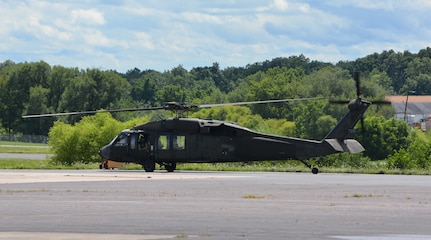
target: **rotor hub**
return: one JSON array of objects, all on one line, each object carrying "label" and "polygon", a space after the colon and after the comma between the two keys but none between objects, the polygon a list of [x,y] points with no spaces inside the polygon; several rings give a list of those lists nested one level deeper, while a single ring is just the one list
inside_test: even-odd
[{"label": "rotor hub", "polygon": [[165,102],[163,107],[165,110],[169,110],[173,111],[177,113],[177,118],[182,118],[185,111],[189,111],[194,108],[198,108],[198,105],[192,104],[190,104],[186,102]]},{"label": "rotor hub", "polygon": [[349,110],[353,111],[358,110],[362,108],[362,100],[359,98],[355,99],[354,99],[349,102],[348,106]]}]

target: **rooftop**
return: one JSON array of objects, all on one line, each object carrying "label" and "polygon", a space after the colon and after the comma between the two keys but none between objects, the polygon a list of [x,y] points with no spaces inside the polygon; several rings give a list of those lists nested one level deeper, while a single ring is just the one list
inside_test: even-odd
[{"label": "rooftop", "polygon": [[[408,98],[408,103],[413,102],[411,103],[416,102],[431,103],[431,97],[430,95],[422,96],[409,95]],[[385,99],[393,103],[398,103],[402,102],[404,103],[406,102],[407,96],[386,96]]]},{"label": "rooftop", "polygon": [[391,102],[392,106],[394,107],[397,114],[405,114],[403,113],[414,115],[431,115],[431,96],[421,96],[409,95],[408,98],[408,102],[407,100],[407,96],[386,96],[385,99]]}]

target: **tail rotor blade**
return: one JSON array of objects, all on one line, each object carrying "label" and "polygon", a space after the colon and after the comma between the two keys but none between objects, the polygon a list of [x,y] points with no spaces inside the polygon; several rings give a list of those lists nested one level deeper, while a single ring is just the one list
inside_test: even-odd
[{"label": "tail rotor blade", "polygon": [[364,122],[364,117],[362,114],[361,121],[361,125],[362,133],[366,132],[365,131]]}]

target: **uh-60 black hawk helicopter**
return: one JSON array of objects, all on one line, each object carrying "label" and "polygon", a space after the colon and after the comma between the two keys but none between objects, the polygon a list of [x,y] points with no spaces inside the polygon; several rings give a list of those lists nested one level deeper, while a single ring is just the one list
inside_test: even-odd
[{"label": "uh-60 black hawk helicopter", "polygon": [[[160,109],[177,111],[177,117],[163,120],[148,122],[123,131],[116,136],[110,143],[100,149],[99,154],[103,160],[110,160],[118,162],[131,162],[141,164],[147,173],[154,171],[156,163],[162,166],[169,172],[173,172],[176,168],[177,163],[203,163],[260,161],[269,160],[296,160],[300,161],[310,168],[313,174],[317,174],[319,170],[308,162],[310,158],[343,152],[358,153],[365,150],[359,142],[353,139],[355,132],[354,127],[358,121],[362,119],[364,113],[372,102],[362,100],[359,88],[359,78],[355,75],[357,94],[357,98],[352,100],[348,104],[349,110],[331,131],[320,141],[265,134],[256,132],[244,127],[231,123],[216,120],[183,118],[182,112],[198,108],[205,108],[230,105],[240,105],[285,102],[311,99],[288,99],[220,104],[194,105],[185,103],[169,102],[159,107],[127,109],[103,110],[109,112],[157,110]],[[25,118],[96,113],[95,111],[60,113],[22,116]]]}]

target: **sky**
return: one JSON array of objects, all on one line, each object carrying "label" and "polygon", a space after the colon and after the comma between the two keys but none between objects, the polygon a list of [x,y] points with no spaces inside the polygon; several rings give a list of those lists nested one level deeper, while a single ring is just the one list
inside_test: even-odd
[{"label": "sky", "polygon": [[303,55],[311,60],[335,63],[341,61],[352,60],[388,50],[416,53],[420,50],[431,46],[431,1],[427,0],[235,0],[66,0],[59,1],[39,0],[0,0],[0,63],[10,59],[16,63],[44,61],[52,66],[59,65],[67,67],[90,68],[98,68],[102,70],[114,70],[124,73],[136,67],[141,70],[153,69],[161,72],[170,70],[180,65],[189,70],[195,67],[211,66],[217,62],[222,69],[229,67],[239,67],[276,58]]}]

